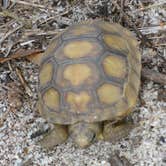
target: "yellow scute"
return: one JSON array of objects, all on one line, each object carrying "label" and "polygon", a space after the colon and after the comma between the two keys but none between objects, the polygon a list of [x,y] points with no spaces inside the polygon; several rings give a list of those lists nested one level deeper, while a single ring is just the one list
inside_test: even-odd
[{"label": "yellow scute", "polygon": [[114,56],[110,55],[106,57],[103,61],[103,65],[105,73],[109,76],[113,76],[115,77],[124,78],[126,76],[127,68],[125,60],[123,58],[116,56]]},{"label": "yellow scute", "polygon": [[121,27],[117,24],[113,24],[115,25],[105,22],[100,22],[102,23],[98,23],[98,26],[102,29],[109,32],[115,33],[119,33],[119,31],[120,31],[122,27]]},{"label": "yellow scute", "polygon": [[134,85],[132,86],[136,89],[133,89],[137,92],[135,93],[138,93],[140,85],[140,77],[136,75],[137,74],[133,71],[130,71],[129,78],[129,84],[132,85]]},{"label": "yellow scute", "polygon": [[121,95],[121,93],[122,93],[120,88],[111,84],[103,84],[102,86],[98,88],[97,93],[101,102],[108,104],[111,104],[119,99],[120,99]]},{"label": "yellow scute", "polygon": [[136,93],[130,84],[127,84],[125,88],[125,95],[127,99],[129,107],[131,107],[135,106],[137,99],[137,94]]},{"label": "yellow scute", "polygon": [[115,105],[115,107],[117,114],[118,117],[123,117],[127,114],[129,110],[128,109],[128,105],[126,101],[125,103],[125,101],[122,97]]},{"label": "yellow scute", "polygon": [[47,82],[51,81],[52,76],[53,72],[53,68],[52,64],[48,63],[43,65],[41,70],[40,71],[39,78],[41,86],[42,85],[46,84]]},{"label": "yellow scute", "polygon": [[45,93],[44,92],[43,99],[45,104],[52,109],[57,109],[55,108],[59,107],[59,93],[53,88],[48,89]]},{"label": "yellow scute", "polygon": [[91,42],[87,41],[72,41],[74,42],[70,42],[65,46],[64,47],[64,53],[66,57],[71,58],[78,58],[86,56],[91,56],[92,53],[93,55],[93,51],[95,47],[96,49],[96,45]]},{"label": "yellow scute", "polygon": [[75,86],[82,84],[85,81],[91,76],[92,76],[92,72],[90,67],[88,65],[84,64],[72,64],[74,65],[70,65],[65,68],[64,73],[64,78],[70,81],[72,85],[76,85]]},{"label": "yellow scute", "polygon": [[104,35],[104,40],[107,45],[111,48],[118,50],[122,51],[120,50],[126,50],[127,51],[128,50],[127,45],[127,41],[125,41],[122,37],[113,35]]},{"label": "yellow scute", "polygon": [[91,98],[87,92],[83,91],[78,93],[69,92],[67,95],[67,101],[69,104],[71,108],[71,110],[79,112],[85,111],[88,109],[86,109],[89,102],[90,102]]}]

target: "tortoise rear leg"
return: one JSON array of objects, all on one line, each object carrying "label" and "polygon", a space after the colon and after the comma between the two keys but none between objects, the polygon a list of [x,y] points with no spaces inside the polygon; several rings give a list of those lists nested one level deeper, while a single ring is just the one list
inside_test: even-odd
[{"label": "tortoise rear leg", "polygon": [[131,121],[127,121],[126,118],[114,124],[112,122],[108,121],[104,123],[103,136],[105,141],[114,142],[118,141],[119,140],[128,136],[130,132],[134,127],[135,126]]},{"label": "tortoise rear leg", "polygon": [[61,144],[67,140],[68,136],[67,127],[63,125],[57,125],[57,124],[53,126],[55,127],[43,136],[45,137],[41,140],[40,140],[39,144],[43,147],[47,149],[51,149],[55,146]]}]

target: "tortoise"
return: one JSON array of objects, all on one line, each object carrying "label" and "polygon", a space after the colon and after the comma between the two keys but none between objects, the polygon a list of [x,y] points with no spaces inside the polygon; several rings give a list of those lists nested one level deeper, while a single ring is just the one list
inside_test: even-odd
[{"label": "tortoise", "polygon": [[136,103],[140,85],[141,57],[138,48],[137,40],[131,32],[120,25],[116,23],[111,23],[99,20],[91,20],[72,25],[53,39],[41,58],[39,73],[39,111],[44,118],[49,122],[54,124],[54,128],[45,135],[41,142],[42,145],[47,148],[51,148],[66,141],[69,135],[79,147],[83,148],[87,147],[95,141],[99,140],[112,141],[123,137],[128,132],[131,125],[127,120],[124,120],[132,111]]}]

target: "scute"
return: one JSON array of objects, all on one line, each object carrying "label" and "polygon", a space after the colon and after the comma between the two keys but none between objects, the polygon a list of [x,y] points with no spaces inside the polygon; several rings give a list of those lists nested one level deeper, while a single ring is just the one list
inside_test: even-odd
[{"label": "scute", "polygon": [[96,22],[96,25],[104,31],[106,31],[106,33],[110,33],[114,34],[115,33],[119,34],[121,30],[122,27],[118,24],[114,23],[111,24],[111,23],[101,21],[97,21],[99,22]]},{"label": "scute", "polygon": [[128,108],[128,104],[124,97],[123,97],[115,104],[115,108],[117,111],[117,117],[123,117],[128,114],[131,110]]},{"label": "scute", "polygon": [[102,63],[104,71],[105,71],[106,75],[120,78],[124,78],[126,76],[127,72],[127,65],[125,59],[119,56],[118,56],[109,55],[105,57]]},{"label": "scute", "polygon": [[46,105],[50,108],[54,110],[58,108],[59,106],[59,99],[60,101],[59,97],[59,93],[53,88],[51,88],[47,90],[43,95],[43,100]]},{"label": "scute", "polygon": [[88,109],[87,110],[88,106],[88,105],[91,99],[91,96],[87,93],[89,92],[83,91],[82,91],[78,93],[68,92],[66,96],[66,100],[69,105],[71,110],[78,113],[78,114],[82,112],[86,112]]},{"label": "scute", "polygon": [[128,102],[129,109],[130,108],[132,108],[136,103],[137,97],[137,93],[134,89],[131,84],[129,84],[129,83],[125,85],[125,96]]},{"label": "scute", "polygon": [[100,80],[100,77],[99,72],[95,65],[96,64],[93,64],[88,62],[86,63],[79,63],[67,65],[61,65],[58,69],[57,73],[57,77],[56,81],[59,86],[65,88],[67,88],[73,86],[73,87],[78,86],[91,86],[96,83]]},{"label": "scute", "polygon": [[127,43],[122,37],[115,35],[105,34],[104,36],[103,34],[103,39],[104,41],[107,45],[109,47],[112,49],[118,50],[123,52],[126,51],[127,53],[128,49]]},{"label": "scute", "polygon": [[100,87],[98,88],[97,93],[99,97],[99,100],[103,103],[108,104],[112,104],[118,100],[121,96],[122,92],[120,88],[121,87],[118,87],[114,85],[106,83],[107,84],[104,84]]},{"label": "scute", "polygon": [[91,26],[86,25],[88,24],[85,25],[81,24],[83,25],[78,25],[72,26],[69,28],[67,30],[63,35],[64,40],[65,39],[76,38],[81,37],[92,36],[94,37],[98,35],[98,33],[95,27]]},{"label": "scute", "polygon": [[139,88],[140,84],[140,78],[136,73],[136,72],[131,70],[129,76],[129,84],[133,86],[131,87],[133,87],[135,92],[138,93]]},{"label": "scute", "polygon": [[51,81],[53,73],[53,65],[50,63],[45,63],[47,64],[43,64],[42,68],[41,68],[39,76],[40,86],[42,86]]},{"label": "scute", "polygon": [[65,31],[60,34],[57,38],[53,40],[44,54],[44,56],[41,61],[39,77],[39,98],[40,111],[43,117],[44,117],[50,122],[60,124],[72,124],[80,121],[91,122],[96,122],[108,120],[116,121],[129,114],[136,103],[140,85],[141,61],[141,56],[137,47],[137,42],[132,33],[118,24],[111,23],[97,20],[71,26]]},{"label": "scute", "polygon": [[103,49],[101,44],[94,38],[90,39],[84,39],[80,38],[82,39],[72,39],[69,41],[64,41],[59,49],[54,53],[54,57],[60,62],[66,60],[75,60],[83,58],[95,58],[99,57],[102,53]]},{"label": "scute", "polygon": [[[80,41],[74,41],[69,43],[65,45],[63,49],[64,49],[64,53],[66,57],[74,59],[75,58],[77,58],[89,56],[97,56],[97,55],[100,50],[100,45],[99,47],[98,43],[96,43],[89,41],[84,40]],[[86,48],[87,49],[82,49],[82,48]]]},{"label": "scute", "polygon": [[[65,68],[64,73],[64,79],[65,79],[69,81],[70,81],[73,86],[77,86],[81,84],[86,81],[89,77],[92,77],[92,71],[90,67],[85,64],[72,64],[74,65],[70,65]],[[82,72],[83,71],[85,72]]]}]

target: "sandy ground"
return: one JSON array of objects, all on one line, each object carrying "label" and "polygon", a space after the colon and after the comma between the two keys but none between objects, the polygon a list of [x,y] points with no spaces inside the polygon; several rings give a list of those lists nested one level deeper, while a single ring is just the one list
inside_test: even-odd
[{"label": "sandy ground", "polygon": [[[45,120],[40,117],[36,110],[37,92],[37,78],[38,70],[37,66],[25,60],[13,60],[12,63],[6,63],[0,66],[0,166],[55,166],[126,166],[132,165],[137,166],[162,166],[166,165],[166,100],[166,87],[150,81],[142,81],[142,84],[140,92],[140,98],[136,107],[133,112],[132,116],[134,123],[138,125],[133,129],[128,137],[114,144],[100,141],[95,143],[87,149],[78,149],[70,139],[65,143],[54,148],[53,150],[47,151],[36,145],[40,138],[31,138],[33,134],[44,128],[47,129],[48,125]],[[158,7],[151,7],[148,10],[139,12],[136,4],[139,6],[142,2],[137,3],[135,0],[129,2],[128,6],[130,10],[129,14],[136,20],[139,16],[143,18],[140,30],[146,35],[157,34],[160,27],[153,25],[157,25],[166,18],[166,11],[158,4],[164,4],[162,0],[152,1],[149,5],[154,5]],[[78,22],[81,20],[85,20],[88,18],[93,18],[94,14],[100,15],[102,10],[101,6],[103,1],[99,0],[92,1],[90,0],[85,4],[87,5],[77,4],[72,7],[73,14],[60,20],[61,26],[57,27],[56,22],[55,27],[59,30],[65,28],[61,25],[69,26],[72,22]],[[159,71],[160,67],[163,72],[165,67],[161,65],[161,61],[158,57],[153,59],[152,55],[155,53],[145,46],[141,51],[143,57],[151,57],[152,59],[148,65],[157,71]],[[22,71],[23,75],[29,86],[32,92],[28,94],[28,90],[23,90],[15,70],[15,67],[19,67]],[[45,10],[41,8],[39,11],[34,11],[33,21],[37,20],[37,18],[46,19]],[[55,6],[57,4],[56,13],[60,13],[67,7],[55,1]],[[162,57],[166,58],[166,48],[162,46],[160,49]],[[26,40],[21,42],[28,47],[33,47],[32,43]],[[116,13],[114,16],[111,9],[111,13],[108,12],[108,18],[117,18]],[[1,52],[5,52],[6,46],[1,47]],[[33,44],[39,43],[42,41],[37,39]],[[43,42],[42,48],[45,48],[47,42]],[[112,7],[110,2],[107,8]],[[42,30],[45,28],[47,33],[47,27],[45,25]],[[9,41],[15,40],[12,37]],[[155,38],[156,43],[159,40]],[[8,41],[7,46],[10,46]]]}]

